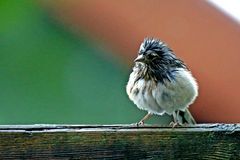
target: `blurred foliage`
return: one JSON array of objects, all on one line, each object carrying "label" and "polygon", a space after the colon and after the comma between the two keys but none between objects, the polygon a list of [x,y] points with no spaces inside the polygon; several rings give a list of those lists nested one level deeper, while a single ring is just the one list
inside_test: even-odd
[{"label": "blurred foliage", "polygon": [[[76,36],[72,34],[62,25],[56,22],[36,2],[27,0],[17,1],[8,0],[6,1],[0,1],[0,81],[0,102],[1,106],[0,117],[0,124],[20,124],[43,123],[85,123],[89,124],[96,123],[132,123],[138,121],[146,112],[140,111],[129,101],[125,92],[125,88],[128,78],[129,71],[115,57],[111,57],[108,51],[100,47],[92,41],[83,33]],[[150,122],[157,123],[163,122],[163,118],[154,118]]]}]

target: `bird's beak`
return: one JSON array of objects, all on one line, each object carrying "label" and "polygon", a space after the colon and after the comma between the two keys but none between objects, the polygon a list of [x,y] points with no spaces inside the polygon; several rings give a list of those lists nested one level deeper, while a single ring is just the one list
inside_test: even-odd
[{"label": "bird's beak", "polygon": [[142,55],[138,55],[138,57],[133,61],[136,62],[144,62],[145,61],[145,57]]}]

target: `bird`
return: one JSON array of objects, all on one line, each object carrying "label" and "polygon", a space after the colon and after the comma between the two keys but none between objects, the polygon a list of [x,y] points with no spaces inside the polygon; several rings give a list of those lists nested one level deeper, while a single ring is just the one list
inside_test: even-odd
[{"label": "bird", "polygon": [[147,114],[136,125],[144,125],[144,122],[148,119],[153,115],[160,115],[167,114],[173,117],[173,121],[169,124],[173,127],[177,126],[181,126],[187,124],[196,124],[196,122],[189,110],[189,106],[195,101],[198,94],[198,84],[196,80],[193,76],[191,72],[184,62],[179,58],[176,55],[170,47],[166,43],[159,39],[155,38],[145,38],[141,44],[139,49],[137,58],[134,61],[134,65],[129,77],[126,88],[127,93],[129,98],[139,109],[147,111]]}]

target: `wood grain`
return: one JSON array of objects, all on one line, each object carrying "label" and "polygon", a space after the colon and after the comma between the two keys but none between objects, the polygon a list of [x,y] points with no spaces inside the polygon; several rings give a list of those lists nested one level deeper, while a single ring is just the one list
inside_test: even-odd
[{"label": "wood grain", "polygon": [[238,159],[240,156],[240,124],[202,124],[185,127],[178,127],[173,129],[169,127],[153,125],[147,125],[143,127],[137,127],[133,125],[10,125],[0,125],[0,159]]}]

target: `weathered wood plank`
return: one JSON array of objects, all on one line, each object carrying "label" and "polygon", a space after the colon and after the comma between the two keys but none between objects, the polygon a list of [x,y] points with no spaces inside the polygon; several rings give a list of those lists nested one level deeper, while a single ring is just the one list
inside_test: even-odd
[{"label": "weathered wood plank", "polygon": [[240,159],[240,124],[202,124],[193,126],[173,128],[153,125],[149,125],[142,127],[137,127],[133,125],[14,125],[0,125],[0,159],[86,159],[169,159]]}]

